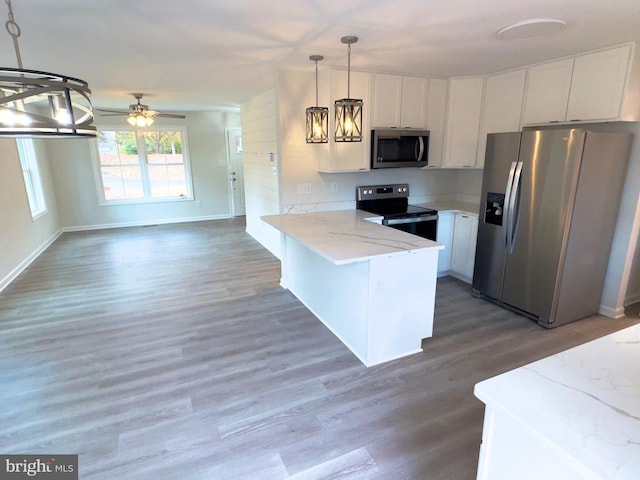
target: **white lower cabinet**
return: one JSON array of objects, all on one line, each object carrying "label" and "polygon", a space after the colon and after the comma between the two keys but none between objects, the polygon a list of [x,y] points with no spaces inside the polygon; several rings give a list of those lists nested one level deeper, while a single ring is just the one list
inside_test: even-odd
[{"label": "white lower cabinet", "polygon": [[478,222],[477,216],[465,213],[456,213],[454,222],[453,237],[451,252],[451,272],[458,275],[455,276],[471,283],[473,275],[477,234]]},{"label": "white lower cabinet", "polygon": [[443,244],[445,248],[439,251],[437,276],[453,275],[462,280],[470,283],[472,279],[474,266],[478,221],[477,216],[469,213],[449,211],[451,212],[439,212],[437,235],[437,242]]},{"label": "white lower cabinet", "polygon": [[437,242],[444,245],[444,249],[439,251],[438,258],[438,275],[444,274],[448,274],[451,268],[451,255],[453,240],[454,222],[455,214],[451,212],[438,213],[437,238]]},{"label": "white lower cabinet", "polygon": [[438,252],[438,275],[445,274],[446,276],[451,268],[451,248],[453,245],[453,220],[456,215],[452,212],[446,212],[442,213],[438,213],[438,233],[436,241],[444,245],[444,249]]}]

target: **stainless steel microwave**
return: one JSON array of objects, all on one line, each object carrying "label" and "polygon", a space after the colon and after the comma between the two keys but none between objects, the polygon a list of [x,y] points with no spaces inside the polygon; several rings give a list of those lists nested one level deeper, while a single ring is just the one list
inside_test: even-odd
[{"label": "stainless steel microwave", "polygon": [[429,131],[420,129],[387,128],[389,129],[376,129],[372,130],[371,141],[371,169],[389,168],[410,167],[423,167],[428,165]]}]

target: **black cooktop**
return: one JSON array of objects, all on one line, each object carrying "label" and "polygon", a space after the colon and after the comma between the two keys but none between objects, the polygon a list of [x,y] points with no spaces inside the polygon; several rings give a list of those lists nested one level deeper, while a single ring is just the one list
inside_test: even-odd
[{"label": "black cooktop", "polygon": [[362,210],[383,216],[387,219],[396,218],[406,218],[436,215],[438,211],[431,209],[408,204],[409,190],[409,184],[392,184],[389,185],[360,186],[356,188],[356,208]]},{"label": "black cooktop", "polygon": [[357,208],[366,211],[389,218],[403,218],[424,216],[437,214],[437,210],[411,205],[409,206],[407,198],[393,198],[395,199],[373,200],[362,200],[357,202]]}]

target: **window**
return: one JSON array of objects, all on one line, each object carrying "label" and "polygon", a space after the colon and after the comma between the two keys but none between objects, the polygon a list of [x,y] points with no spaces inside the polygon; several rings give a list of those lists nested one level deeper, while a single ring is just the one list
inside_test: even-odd
[{"label": "window", "polygon": [[47,212],[40,174],[33,140],[28,138],[18,138],[16,141],[23,174],[26,191],[32,217],[34,220]]},{"label": "window", "polygon": [[124,129],[102,130],[98,131],[98,149],[102,194],[106,202],[129,203],[136,203],[148,201],[162,201],[188,199],[192,199],[192,188],[185,142],[186,135],[184,129],[178,128],[143,130],[128,130]]}]

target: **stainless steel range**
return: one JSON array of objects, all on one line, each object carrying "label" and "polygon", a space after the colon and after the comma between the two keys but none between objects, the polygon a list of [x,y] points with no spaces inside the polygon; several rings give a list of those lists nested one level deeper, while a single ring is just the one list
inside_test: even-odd
[{"label": "stainless steel range", "polygon": [[438,212],[432,209],[410,205],[408,204],[409,190],[409,184],[393,184],[390,185],[360,186],[356,188],[356,208],[362,210],[383,216],[382,224],[425,238],[436,241]]}]

